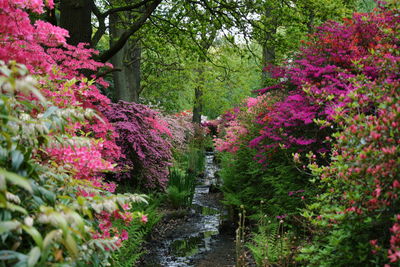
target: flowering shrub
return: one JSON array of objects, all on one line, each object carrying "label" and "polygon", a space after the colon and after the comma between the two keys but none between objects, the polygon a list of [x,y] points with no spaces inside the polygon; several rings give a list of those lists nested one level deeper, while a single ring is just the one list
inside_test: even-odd
[{"label": "flowering shrub", "polygon": [[169,129],[171,134],[170,136],[166,136],[171,140],[172,147],[180,152],[186,149],[188,141],[193,138],[195,130],[194,126],[192,122],[192,113],[187,111],[183,111],[176,114],[168,115],[164,115],[161,111],[158,115],[161,120],[167,123]]},{"label": "flowering shrub", "polygon": [[[11,60],[26,65],[30,73],[40,75],[47,78],[40,81],[43,95],[60,108],[64,108],[72,105],[95,109],[99,106],[106,108],[110,101],[106,96],[102,95],[94,83],[83,76],[80,72],[83,69],[95,71],[102,67],[108,67],[112,65],[97,62],[90,57],[98,51],[85,48],[83,43],[76,47],[67,44],[65,38],[69,35],[66,30],[54,26],[49,23],[38,20],[32,26],[28,13],[24,10],[29,10],[35,13],[43,13],[44,4],[42,0],[35,1],[1,1],[0,24],[4,26],[0,35],[0,60],[7,62]],[[100,151],[109,160],[120,157],[120,152],[115,143],[116,135],[111,124],[109,124],[105,118],[100,115],[92,118],[90,122],[85,123],[85,131],[94,133],[95,137],[103,139],[104,143]],[[96,83],[108,87],[102,78],[97,78]],[[45,1],[47,7],[52,8],[54,4],[52,0]],[[91,78],[96,78],[93,74]],[[58,92],[62,90],[62,95]]]},{"label": "flowering shrub", "polygon": [[151,188],[159,188],[164,189],[168,179],[168,168],[172,159],[171,144],[166,138],[172,136],[170,131],[166,122],[160,119],[158,113],[144,105],[122,101],[110,105],[111,109],[103,109],[104,115],[112,122],[118,133],[117,143],[121,148],[124,155],[118,162],[124,170],[116,175],[117,180],[128,179],[131,184]]},{"label": "flowering shrub", "polygon": [[[355,13],[352,19],[345,19],[343,23],[330,21],[321,26],[305,45],[297,56],[293,63],[289,63],[284,67],[269,67],[274,77],[283,81],[273,86],[258,91],[262,93],[273,90],[278,90],[287,94],[282,100],[275,103],[274,108],[267,111],[268,120],[264,120],[262,115],[257,122],[264,126],[260,135],[251,142],[251,146],[258,147],[261,151],[266,147],[282,144],[287,147],[294,146],[306,151],[311,150],[323,152],[329,150],[329,144],[324,143],[325,137],[331,134],[330,126],[314,124],[314,120],[332,120],[332,115],[335,109],[346,104],[341,98],[356,88],[350,79],[359,74],[363,74],[373,80],[379,76],[379,64],[366,60],[373,51],[381,49],[382,47],[396,45],[399,41],[393,35],[392,31],[397,27],[398,19],[394,12],[388,11],[367,14]],[[363,64],[363,68],[357,68],[358,64]],[[274,140],[273,144],[267,140]]]},{"label": "flowering shrub", "polygon": [[[221,160],[221,168],[220,175],[223,180],[222,190],[224,194],[225,203],[232,206],[237,209],[242,205],[246,210],[248,214],[260,214],[265,213],[272,217],[281,216],[289,217],[293,215],[299,215],[297,210],[302,196],[310,194],[310,190],[304,191],[310,186],[304,175],[298,172],[295,165],[291,164],[291,160],[287,155],[287,151],[277,148],[270,148],[267,165],[254,161],[259,151],[249,146],[250,141],[254,139],[262,130],[262,126],[255,122],[259,118],[259,114],[272,107],[280,98],[270,93],[254,98],[248,98],[241,107],[236,108],[233,116],[231,111],[219,119],[217,127],[220,135],[214,139],[216,149],[220,152],[218,156]],[[207,124],[214,126],[215,121]]]},{"label": "flowering shrub", "polygon": [[[400,103],[399,94],[399,40],[400,10],[396,7],[382,6],[371,14],[356,14],[342,23],[334,22],[324,23],[305,45],[294,61],[286,67],[272,67],[271,71],[280,82],[259,92],[270,93],[276,100],[268,98],[262,101],[266,105],[252,118],[257,124],[246,123],[240,112],[228,117],[247,129],[249,134],[230,136],[220,142],[234,141],[235,153],[224,154],[221,174],[224,179],[224,192],[227,203],[235,205],[244,204],[270,216],[279,211],[283,212],[278,217],[290,221],[292,227],[299,223],[308,229],[310,242],[304,245],[297,259],[302,264],[309,266],[398,266],[400,259],[400,214],[398,198],[400,185],[399,178]],[[313,177],[314,188],[306,181],[300,182],[306,177],[296,170],[292,163],[301,164],[305,153],[311,150],[320,154],[307,153]],[[287,196],[308,205],[302,212],[303,219],[287,204],[291,202],[278,192],[287,189]],[[256,153],[265,168],[261,169],[250,160]],[[243,111],[257,106],[254,99],[249,99]],[[254,200],[264,201],[269,206],[264,209],[257,207]],[[288,153],[294,153],[294,163],[287,160]],[[311,194],[319,189],[319,194]],[[256,152],[249,148],[257,148]],[[258,193],[264,188],[263,194]]]},{"label": "flowering shrub", "polygon": [[234,153],[239,149],[239,145],[241,144],[240,137],[248,133],[247,129],[241,125],[236,121],[230,121],[232,122],[228,122],[226,129],[226,135],[224,136],[224,140],[222,139],[215,139],[215,145],[217,150],[220,151],[225,151],[229,152]]},{"label": "flowering shrub", "polygon": [[[399,232],[399,223],[400,213],[398,196],[399,192],[400,146],[400,82],[399,69],[400,55],[396,45],[388,44],[380,47],[369,56],[364,58],[362,62],[368,62],[375,71],[374,76],[360,75],[350,81],[355,89],[342,100],[347,104],[337,110],[332,116],[338,127],[338,132],[334,134],[335,141],[331,165],[324,167],[319,167],[314,163],[310,165],[315,174],[319,176],[324,193],[319,196],[316,203],[311,204],[303,213],[319,231],[312,246],[304,248],[302,258],[314,263],[325,262],[319,266],[367,264],[372,263],[383,266],[397,266],[400,261]],[[386,38],[399,39],[398,28],[386,28],[385,31],[394,35]],[[379,14],[387,20],[394,14],[398,14],[398,10]],[[360,63],[359,68],[365,68],[366,64]]]},{"label": "flowering shrub", "polygon": [[[127,237],[126,233],[113,226],[113,221],[119,220],[125,223],[145,218],[141,214],[131,211],[131,202],[145,202],[144,196],[111,194],[117,185],[103,181],[103,173],[114,170],[112,159],[121,157],[120,151],[115,142],[116,134],[113,127],[98,110],[107,108],[109,100],[99,92],[93,80],[89,80],[79,73],[83,69],[95,71],[104,64],[96,62],[90,58],[94,51],[85,48],[82,44],[77,47],[68,46],[65,41],[67,31],[38,20],[32,26],[27,11],[39,13],[43,12],[43,1],[0,1],[0,22],[2,26],[0,36],[0,49],[1,127],[0,190],[1,202],[1,234],[0,257],[3,265],[20,265],[27,266],[55,264],[75,265],[80,264],[97,266],[107,264],[111,250],[117,249]],[[53,0],[46,1],[48,7],[53,7]],[[104,85],[102,79],[96,79],[96,83]],[[28,71],[36,76],[27,75]]]},{"label": "flowering shrub", "polygon": [[[121,220],[128,224],[136,215],[130,212],[130,202],[145,201],[142,196],[130,195],[115,195],[110,193],[116,185],[105,183],[101,178],[100,173],[105,170],[112,170],[111,164],[100,157],[100,152],[95,150],[96,146],[91,145],[96,139],[76,136],[68,138],[67,129],[73,125],[95,115],[92,110],[72,106],[67,109],[59,109],[41,95],[33,78],[27,75],[27,70],[15,63],[8,66],[1,62],[0,67],[0,86],[2,93],[0,104],[2,115],[0,122],[1,132],[0,183],[1,209],[0,236],[1,234],[0,253],[2,263],[6,265],[16,264],[29,266],[62,263],[72,265],[78,262],[88,264],[105,265],[110,255],[105,249],[110,250],[117,249],[126,237],[124,233],[112,227],[112,220]],[[88,152],[97,154],[93,161],[86,156]],[[33,95],[38,99],[28,102],[23,99]],[[74,150],[70,148],[73,143]]]}]

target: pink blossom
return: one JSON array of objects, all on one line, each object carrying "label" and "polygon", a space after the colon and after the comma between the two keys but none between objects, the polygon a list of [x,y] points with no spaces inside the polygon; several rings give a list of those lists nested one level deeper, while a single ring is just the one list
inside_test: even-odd
[{"label": "pink blossom", "polygon": [[148,217],[146,215],[142,215],[140,221],[143,223],[147,223],[148,221]]},{"label": "pink blossom", "polygon": [[127,240],[128,238],[128,232],[126,230],[122,230],[121,233],[121,240]]}]

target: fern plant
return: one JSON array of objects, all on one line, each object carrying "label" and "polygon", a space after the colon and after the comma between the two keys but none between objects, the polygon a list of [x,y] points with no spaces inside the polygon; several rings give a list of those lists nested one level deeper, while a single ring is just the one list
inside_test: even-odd
[{"label": "fern plant", "polygon": [[291,256],[291,245],[289,242],[290,238],[288,238],[289,234],[285,232],[283,219],[278,222],[273,222],[265,216],[261,216],[261,218],[259,221],[258,231],[254,233],[250,241],[246,245],[251,252],[256,262],[257,266],[267,267],[272,266],[289,266],[289,260]]}]

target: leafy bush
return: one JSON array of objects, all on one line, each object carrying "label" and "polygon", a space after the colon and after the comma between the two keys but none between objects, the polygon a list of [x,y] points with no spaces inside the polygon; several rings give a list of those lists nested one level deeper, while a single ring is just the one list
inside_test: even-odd
[{"label": "leafy bush", "polygon": [[275,148],[265,151],[265,155],[263,161],[257,160],[260,151],[249,146],[249,143],[258,135],[261,128],[255,121],[260,113],[273,106],[279,98],[270,94],[267,96],[260,96],[256,98],[249,98],[240,109],[235,110],[232,116],[228,114],[222,117],[217,128],[220,133],[220,137],[216,138],[216,149],[222,152],[218,156],[221,162],[221,168],[220,175],[222,179],[222,190],[224,194],[224,202],[229,205],[233,205],[237,210],[242,204],[249,214],[265,213],[272,217],[293,214],[298,214],[299,201],[302,197],[310,195],[313,190],[308,190],[310,186],[306,176],[298,170],[292,160],[288,155],[292,150],[284,150],[279,148]]},{"label": "leafy bush", "polygon": [[[92,148],[94,139],[76,136],[68,138],[68,131],[74,124],[96,115],[92,110],[72,106],[68,109],[59,109],[45,99],[41,94],[34,79],[27,75],[27,70],[20,65],[10,63],[10,67],[1,62],[0,69],[1,73],[0,81],[3,92],[0,103],[1,115],[1,143],[0,172],[1,188],[0,192],[2,209],[0,213],[1,219],[1,259],[5,265],[15,264],[32,266],[36,264],[58,263],[77,264],[86,264],[90,262],[95,266],[105,264],[110,254],[106,249],[116,249],[124,238],[118,230],[112,227],[111,219],[121,219],[127,222],[131,221],[134,215],[129,212],[130,203],[136,201],[145,201],[144,197],[132,195],[115,195],[111,193],[113,186],[95,177],[105,170],[112,170],[111,164],[94,155],[91,161],[85,158],[89,151],[100,153]],[[75,153],[71,151],[66,157],[71,162],[60,162],[52,150],[56,147],[63,149],[76,148]],[[83,163],[91,164],[90,173]],[[30,101],[25,101],[32,96],[36,97]]]},{"label": "leafy bush", "polygon": [[136,266],[138,261],[142,255],[147,252],[143,248],[143,244],[146,240],[147,236],[150,234],[154,227],[160,220],[162,216],[158,211],[157,208],[160,204],[161,199],[154,195],[150,196],[150,200],[148,205],[138,204],[133,205],[134,210],[141,210],[141,214],[146,217],[141,217],[141,223],[129,224],[128,225],[120,222],[115,226],[125,230],[129,236],[129,241],[123,243],[121,248],[113,252],[112,257],[112,266],[125,267],[129,267]]},{"label": "leafy bush", "polygon": [[265,216],[261,216],[258,222],[257,228],[258,228],[256,232],[252,234],[251,239],[246,245],[250,250],[254,258],[257,265],[265,267],[270,266],[290,266],[292,262],[291,257],[293,253],[292,249],[295,248],[291,237],[285,228],[284,221],[280,219],[276,220],[270,220]]}]

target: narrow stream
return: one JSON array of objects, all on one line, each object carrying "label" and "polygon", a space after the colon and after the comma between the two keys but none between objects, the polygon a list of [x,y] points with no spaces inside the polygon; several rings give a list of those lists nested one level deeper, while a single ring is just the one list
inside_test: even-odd
[{"label": "narrow stream", "polygon": [[215,174],[218,168],[214,162],[214,155],[211,151],[206,153],[205,173],[204,177],[198,180],[198,184],[195,189],[195,193],[193,198],[191,214],[185,221],[176,226],[167,239],[163,240],[156,250],[156,252],[160,266],[175,267],[181,267],[196,266],[194,261],[206,257],[207,253],[213,250],[215,244],[219,238],[219,229],[221,222],[221,217],[222,209],[217,200],[210,197],[210,189],[218,184]]}]

